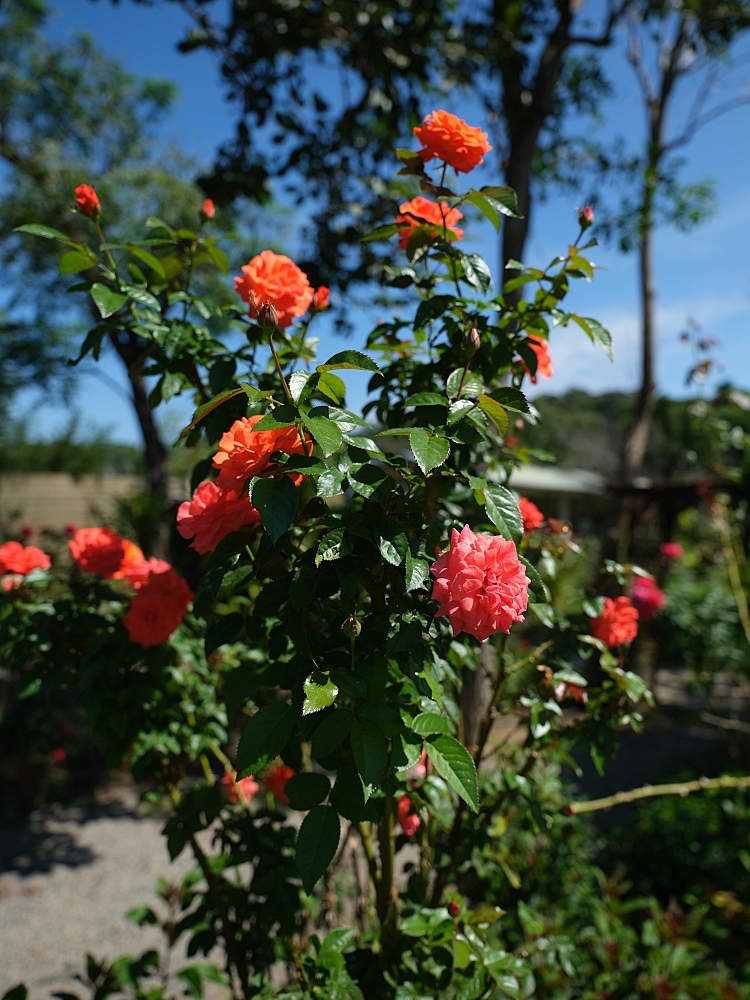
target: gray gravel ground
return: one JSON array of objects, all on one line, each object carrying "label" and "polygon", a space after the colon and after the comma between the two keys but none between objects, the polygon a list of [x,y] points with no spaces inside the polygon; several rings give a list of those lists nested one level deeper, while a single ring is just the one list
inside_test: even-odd
[{"label": "gray gravel ground", "polygon": [[[71,980],[72,975],[83,970],[87,951],[97,958],[110,960],[124,954],[138,955],[150,947],[161,947],[163,940],[158,928],[138,928],[124,917],[128,910],[142,903],[156,907],[155,883],[158,875],[178,883],[192,865],[188,851],[172,864],[160,833],[163,820],[138,815],[136,795],[130,790],[120,789],[94,804],[54,811],[22,827],[0,827],[0,995],[22,980],[29,989],[30,1000],[47,1000],[53,990],[71,990],[84,999],[88,991]],[[215,986],[210,992],[213,997],[226,996],[226,991]]]}]

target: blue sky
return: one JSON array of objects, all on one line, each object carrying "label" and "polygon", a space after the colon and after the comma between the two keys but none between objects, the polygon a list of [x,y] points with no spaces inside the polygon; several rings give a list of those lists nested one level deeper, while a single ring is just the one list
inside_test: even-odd
[{"label": "blue sky", "polygon": [[[691,362],[690,352],[677,338],[689,318],[701,325],[703,335],[719,340],[718,358],[724,367],[703,391],[725,379],[747,388],[750,384],[750,178],[746,167],[750,150],[750,106],[743,107],[708,125],[686,151],[684,179],[701,180],[710,175],[717,183],[718,207],[715,217],[687,234],[661,228],[656,237],[657,319],[657,374],[660,391],[673,396],[686,395],[685,374]],[[210,55],[202,52],[183,55],[175,49],[189,21],[178,6],[164,2],[151,6],[77,0],[56,0],[57,15],[50,21],[49,38],[60,42],[79,30],[89,31],[108,54],[120,60],[131,73],[169,78],[179,85],[179,99],[166,124],[165,138],[176,140],[208,165],[218,144],[232,135],[235,119],[232,106],[224,97],[217,66]],[[611,330],[616,345],[613,364],[576,329],[554,331],[550,343],[556,375],[536,390],[559,393],[576,386],[594,391],[631,390],[638,380],[638,296],[635,258],[601,246],[591,253],[601,269],[592,285],[582,283],[570,300],[578,312],[598,318]],[[525,262],[542,266],[563,249],[577,231],[574,209],[581,199],[569,194],[554,196],[536,206]],[[114,440],[137,443],[140,436],[128,403],[95,377],[86,377],[76,400],[86,427],[108,427]],[[619,48],[605,57],[616,92],[606,104],[604,135],[642,135],[643,116],[632,73]],[[61,409],[38,401],[29,392],[25,400],[37,432],[45,436],[59,431]],[[491,226],[473,223],[467,235],[497,272],[497,246]],[[444,106],[483,126],[480,112],[459,92],[448,93]],[[178,428],[190,404],[178,400],[163,417],[169,434]],[[342,349],[343,344],[322,325],[321,354]],[[113,359],[104,366],[108,375],[123,383],[122,373]],[[361,399],[362,385],[351,387]],[[685,97],[675,110],[685,112]]]}]

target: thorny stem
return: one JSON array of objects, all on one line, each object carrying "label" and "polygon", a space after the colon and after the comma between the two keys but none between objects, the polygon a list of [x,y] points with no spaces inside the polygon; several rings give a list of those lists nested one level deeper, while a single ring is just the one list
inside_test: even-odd
[{"label": "thorny stem", "polygon": [[750,776],[737,777],[723,776],[712,779],[702,777],[691,781],[658,785],[647,785],[639,788],[621,792],[599,799],[571,803],[567,808],[570,813],[577,814],[610,808],[616,805],[662,795],[678,795],[683,796],[696,791],[725,788],[750,788]]}]

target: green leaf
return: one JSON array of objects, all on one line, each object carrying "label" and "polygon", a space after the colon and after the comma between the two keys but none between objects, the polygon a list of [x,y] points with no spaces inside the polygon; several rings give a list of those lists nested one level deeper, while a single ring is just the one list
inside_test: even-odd
[{"label": "green leaf", "polygon": [[[320,540],[315,558],[315,563],[318,567],[323,561],[334,561],[340,558],[346,553],[344,547],[345,529],[341,528],[337,528],[325,534]],[[351,552],[351,544],[347,538],[347,548]]]},{"label": "green leaf", "polygon": [[292,398],[295,404],[299,403],[300,398],[304,389],[311,377],[311,373],[303,370],[299,370],[290,374],[287,380]]},{"label": "green leaf", "polygon": [[291,405],[283,404],[270,411],[257,423],[253,429],[255,431],[278,430],[293,425],[297,418],[297,411]]},{"label": "green leaf", "polygon": [[246,382],[242,382],[241,387],[248,397],[249,400],[253,403],[272,398],[274,394],[273,391],[262,391]]},{"label": "green leaf", "polygon": [[373,372],[380,373],[379,367],[373,360],[363,353],[353,350],[347,350],[336,354],[327,360],[324,364],[317,366],[316,371],[323,373],[333,370],[349,369],[369,371]]},{"label": "green leaf", "polygon": [[334,702],[339,690],[330,678],[316,671],[306,678],[303,687],[305,698],[303,706],[303,716],[313,714],[330,706]]},{"label": "green leaf", "polygon": [[603,325],[593,318],[587,317],[581,317],[574,314],[571,317],[586,333],[593,342],[600,345],[605,351],[610,360],[613,360],[613,347],[611,334]]},{"label": "green leaf", "polygon": [[117,312],[124,304],[127,300],[127,296],[118,292],[113,291],[108,287],[100,283],[94,283],[91,288],[90,293],[102,317],[106,318]]},{"label": "green leaf", "polygon": [[320,497],[331,497],[340,495],[343,491],[343,474],[336,469],[332,468],[318,477],[317,486],[317,495]]},{"label": "green leaf", "polygon": [[191,421],[180,433],[180,439],[186,437],[192,428],[205,416],[229,399],[242,393],[244,389],[234,389],[232,390],[227,390],[219,394],[207,403],[201,405],[195,412]]},{"label": "green leaf", "polygon": [[274,544],[294,522],[296,516],[299,496],[297,488],[288,476],[284,476],[279,479],[267,478],[257,479],[252,488],[251,499],[252,505],[259,511],[266,531]]},{"label": "green leaf", "polygon": [[519,558],[525,568],[526,574],[530,581],[530,588],[537,597],[546,601],[550,601],[550,594],[548,589],[535,567],[523,556],[519,554]]},{"label": "green leaf", "polygon": [[323,774],[307,772],[303,772],[294,775],[289,779],[284,787],[284,793],[287,797],[291,808],[301,811],[307,811],[324,801],[330,792],[331,786],[329,779]]},{"label": "green leaf", "polygon": [[294,727],[294,713],[291,705],[283,702],[275,702],[262,707],[245,725],[240,736],[237,754],[237,771],[240,778],[266,766],[278,756],[286,744]]},{"label": "green leaf", "polygon": [[342,379],[330,372],[324,372],[320,376],[317,386],[318,391],[337,404],[343,403],[346,395],[346,386]]},{"label": "green leaf", "polygon": [[351,740],[352,750],[357,770],[361,780],[364,793],[365,803],[369,799],[383,773],[385,767],[387,754],[386,742],[381,730],[375,723],[367,720],[355,720],[351,729]]},{"label": "green leaf", "polygon": [[129,248],[131,253],[136,256],[156,273],[162,279],[166,279],[166,273],[160,261],[151,253],[144,248],[130,245]]},{"label": "green leaf", "polygon": [[360,239],[360,242],[366,242],[384,240],[388,239],[397,232],[398,232],[399,228],[396,224],[386,224],[376,228],[371,232]]},{"label": "green leaf", "polygon": [[478,784],[476,770],[473,760],[464,746],[451,736],[442,734],[431,738],[424,744],[429,757],[438,773],[470,807],[474,812],[478,812]]},{"label": "green leaf", "polygon": [[340,821],[336,810],[331,806],[316,805],[308,814],[302,822],[297,839],[296,852],[297,866],[302,880],[304,891],[309,894],[335,856],[340,836]]},{"label": "green leaf", "polygon": [[483,186],[479,191],[487,200],[499,213],[508,217],[517,218],[523,218],[518,209],[516,192],[513,188],[505,186]]},{"label": "green leaf", "polygon": [[392,565],[397,566],[401,564],[408,549],[408,543],[405,534],[401,533],[392,540],[380,537],[378,541],[378,546],[381,554],[386,561]]},{"label": "green leaf", "polygon": [[494,390],[490,393],[491,398],[499,403],[504,407],[509,410],[526,413],[530,412],[528,401],[525,396],[520,390],[510,387],[501,387]]},{"label": "green leaf", "polygon": [[75,250],[71,250],[63,254],[59,262],[59,274],[61,275],[79,272],[93,267],[98,263],[98,259],[94,256]]},{"label": "green leaf", "polygon": [[245,620],[241,614],[236,612],[225,616],[216,618],[208,627],[205,638],[205,653],[207,657],[221,646],[234,640],[243,628]]},{"label": "green leaf", "polygon": [[506,487],[495,484],[487,484],[483,489],[485,497],[485,505],[487,514],[502,536],[515,542],[520,542],[523,532],[523,524],[517,501],[513,494]]},{"label": "green leaf", "polygon": [[478,208],[481,213],[491,222],[496,231],[500,229],[500,215],[492,205],[483,195],[473,190],[466,200]]},{"label": "green leaf", "polygon": [[51,227],[38,224],[27,224],[15,228],[14,232],[24,233],[38,236],[49,239],[57,239],[69,245],[78,246],[72,239],[60,231]]},{"label": "green leaf", "polygon": [[327,715],[323,719],[314,731],[312,742],[311,755],[314,759],[319,760],[328,756],[342,744],[348,735],[354,720],[352,713],[345,709],[336,709]]},{"label": "green leaf", "polygon": [[455,297],[451,295],[436,295],[421,302],[417,310],[414,322],[414,329],[422,329],[426,323],[439,317],[455,302]]},{"label": "green leaf", "polygon": [[478,406],[494,423],[501,437],[504,437],[508,428],[508,415],[506,409],[498,402],[490,396],[480,393],[478,397]]},{"label": "green leaf", "polygon": [[323,452],[324,456],[328,457],[340,449],[343,443],[342,433],[337,423],[333,420],[323,417],[310,417],[303,413],[302,420]]},{"label": "green leaf", "polygon": [[158,299],[153,295],[141,287],[132,285],[123,285],[123,290],[127,292],[128,296],[135,301],[148,307],[158,312],[161,312],[161,306]]},{"label": "green leaf", "polygon": [[591,618],[597,618],[602,614],[605,604],[605,596],[598,596],[593,598],[584,600],[582,604],[583,610],[586,615]]},{"label": "green leaf", "polygon": [[26,1000],[28,993],[26,986],[22,983],[21,983],[13,987],[3,994],[2,1000]]},{"label": "green leaf", "polygon": [[205,250],[211,258],[218,269],[225,276],[229,274],[230,266],[228,258],[223,249],[215,245],[206,245]]},{"label": "green leaf", "polygon": [[485,291],[492,285],[492,276],[488,265],[480,255],[476,254],[462,256],[462,264],[466,280],[473,286]]},{"label": "green leaf", "polygon": [[452,731],[452,727],[448,719],[435,713],[421,713],[412,721],[411,728],[416,733],[424,736],[428,735],[441,734],[451,735]]},{"label": "green leaf", "polygon": [[427,561],[413,556],[410,550],[406,551],[405,569],[406,591],[410,592],[414,590],[426,589],[430,579],[429,568]]},{"label": "green leaf", "polygon": [[413,395],[404,402],[404,407],[438,405],[447,406],[447,401],[446,397],[434,392],[424,392]]},{"label": "green leaf", "polygon": [[392,742],[392,763],[397,771],[402,771],[413,767],[419,762],[423,748],[422,741],[417,735],[406,732],[400,732]]},{"label": "green leaf", "polygon": [[409,441],[411,449],[422,472],[426,475],[433,469],[443,464],[450,454],[450,443],[446,438],[430,433],[426,428],[416,428],[409,434]]},{"label": "green leaf", "polygon": [[554,611],[551,605],[544,603],[529,603],[528,607],[545,626],[549,628],[553,628],[555,623],[554,616]]},{"label": "green leaf", "polygon": [[337,773],[336,781],[330,799],[331,804],[341,815],[353,822],[377,819],[374,802],[365,802],[361,779],[358,774],[353,759],[347,755]]},{"label": "green leaf", "polygon": [[446,385],[447,394],[450,399],[457,397],[460,386],[461,392],[463,398],[470,396],[477,396],[483,391],[483,386],[481,378],[472,372],[467,372],[464,379],[464,369],[460,368],[453,371],[447,380]]}]

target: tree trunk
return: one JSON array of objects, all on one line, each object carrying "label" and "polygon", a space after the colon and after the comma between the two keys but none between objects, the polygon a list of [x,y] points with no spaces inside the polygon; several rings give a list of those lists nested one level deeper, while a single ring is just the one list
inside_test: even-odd
[{"label": "tree trunk", "polygon": [[[507,269],[508,260],[522,261],[530,226],[531,193],[530,189],[533,157],[537,142],[539,129],[530,123],[531,127],[512,144],[505,172],[505,183],[516,191],[519,209],[524,218],[518,219],[505,218],[502,230],[501,251],[502,257],[503,283],[518,276],[518,272]],[[522,292],[519,288],[514,298],[519,298]]]},{"label": "tree trunk", "polygon": [[[641,471],[647,449],[655,403],[654,356],[654,311],[655,297],[652,254],[653,246],[653,228],[649,205],[648,216],[644,221],[639,250],[639,270],[641,301],[641,383],[629,432],[625,444],[623,465],[624,479],[629,482]],[[650,195],[646,192],[645,198],[650,201]]]}]

